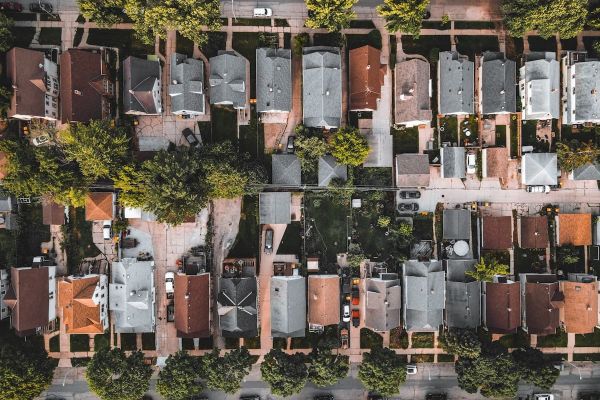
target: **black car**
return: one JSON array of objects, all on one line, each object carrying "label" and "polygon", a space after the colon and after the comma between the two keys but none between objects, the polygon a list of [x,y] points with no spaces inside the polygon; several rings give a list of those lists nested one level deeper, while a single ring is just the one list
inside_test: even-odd
[{"label": "black car", "polygon": [[169,304],[167,307],[167,322],[174,322],[175,318],[175,315],[174,304]]},{"label": "black car", "polygon": [[318,395],[313,397],[313,400],[334,400],[334,396],[330,394],[325,394],[327,395]]},{"label": "black car", "polygon": [[30,3],[30,7],[29,8],[31,12],[38,13],[51,13],[53,12],[53,8],[51,4],[47,3],[37,2],[39,3]]},{"label": "black car", "polygon": [[421,193],[418,191],[401,191],[400,193],[400,197],[403,199],[418,199],[421,197]]},{"label": "black car", "polygon": [[23,10],[23,6],[19,3],[15,2],[0,2],[0,11],[5,11],[20,12]]},{"label": "black car", "polygon": [[402,212],[403,211],[407,211],[405,212],[412,211],[414,212],[419,210],[419,207],[417,203],[401,203],[399,204],[398,205],[398,210]]},{"label": "black car", "polygon": [[250,395],[246,396],[242,396],[238,399],[243,400],[261,400],[259,395]]},{"label": "black car", "polygon": [[182,134],[191,147],[195,147],[199,145],[200,143],[199,141],[193,132],[190,128],[185,128],[182,132]]},{"label": "black car", "polygon": [[445,400],[447,399],[447,395],[443,393],[439,393],[433,394],[430,393],[426,395],[426,400]]},{"label": "black car", "polygon": [[293,136],[289,136],[287,140],[287,153],[292,154],[295,152],[295,137]]}]

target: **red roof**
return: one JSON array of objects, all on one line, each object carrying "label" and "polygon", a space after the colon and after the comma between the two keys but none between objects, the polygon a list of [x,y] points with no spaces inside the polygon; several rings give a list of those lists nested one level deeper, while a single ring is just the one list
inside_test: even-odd
[{"label": "red roof", "polygon": [[175,279],[174,308],[175,308],[175,326],[179,337],[196,338],[209,337],[211,333],[210,330],[210,273],[205,273],[200,275],[192,275],[176,274]]},{"label": "red roof", "polygon": [[520,294],[520,286],[518,282],[504,283],[493,283],[489,282],[485,284],[486,324],[489,331],[493,333],[510,333],[515,332],[520,325],[521,321]]},{"label": "red roof", "polygon": [[349,84],[350,92],[350,110],[362,110],[366,109],[375,110],[377,107],[377,101],[381,96],[381,87],[383,86],[386,67],[380,63],[381,51],[371,46],[364,46],[362,47],[350,50],[349,57],[350,80]]},{"label": "red roof", "polygon": [[528,249],[536,249],[545,248],[549,245],[548,224],[547,216],[531,216],[525,217],[525,216],[521,218],[520,247]]},{"label": "red roof", "polygon": [[86,199],[86,220],[90,221],[113,220],[113,192],[90,192]]},{"label": "red roof", "polygon": [[45,117],[45,99],[46,93],[44,65],[44,54],[43,52],[15,47],[7,52],[7,76],[14,89],[14,95],[12,96],[11,105],[8,115],[10,117],[17,115],[27,115],[39,117]]},{"label": "red roof", "polygon": [[482,222],[483,234],[482,247],[483,249],[498,250],[505,250],[513,247],[512,238],[512,217],[508,216],[495,217],[491,216],[484,216]]}]

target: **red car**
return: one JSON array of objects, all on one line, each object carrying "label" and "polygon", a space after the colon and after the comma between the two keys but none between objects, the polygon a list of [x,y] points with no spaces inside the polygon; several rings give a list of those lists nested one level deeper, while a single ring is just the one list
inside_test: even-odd
[{"label": "red car", "polygon": [[7,11],[20,12],[23,10],[23,6],[19,3],[15,2],[0,2],[0,11]]}]

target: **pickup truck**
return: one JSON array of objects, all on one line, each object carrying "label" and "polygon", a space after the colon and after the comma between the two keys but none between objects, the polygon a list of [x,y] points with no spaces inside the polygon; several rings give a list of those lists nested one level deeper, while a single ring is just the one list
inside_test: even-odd
[{"label": "pickup truck", "polygon": [[352,323],[354,327],[358,327],[360,324],[360,311],[356,309],[357,310],[352,310]]},{"label": "pickup truck", "polygon": [[165,275],[165,287],[167,299],[173,299],[174,295],[174,279],[175,275],[174,272],[166,272]]}]

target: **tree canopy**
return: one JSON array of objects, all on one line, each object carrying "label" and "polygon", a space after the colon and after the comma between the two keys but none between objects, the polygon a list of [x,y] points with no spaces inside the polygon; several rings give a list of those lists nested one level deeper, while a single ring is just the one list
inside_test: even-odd
[{"label": "tree canopy", "polygon": [[306,22],[306,26],[312,29],[324,28],[331,32],[338,32],[350,26],[350,22],[357,16],[352,9],[359,0],[305,0],[309,16]]},{"label": "tree canopy", "polygon": [[334,133],[330,140],[329,148],[331,153],[337,161],[337,162],[351,166],[359,166],[365,162],[369,154],[370,149],[366,138],[360,133],[358,129],[350,127],[343,127]]},{"label": "tree canopy", "polygon": [[417,37],[420,35],[421,25],[429,4],[429,0],[384,0],[383,4],[377,6],[377,13],[386,20],[386,29],[391,33],[400,32]]},{"label": "tree canopy", "polygon": [[560,373],[558,369],[554,367],[552,361],[545,359],[542,352],[534,348],[528,347],[515,350],[512,355],[517,364],[521,377],[525,381],[540,388],[547,390],[551,389],[555,383]]},{"label": "tree canopy", "polygon": [[465,274],[469,276],[478,281],[491,282],[494,276],[499,275],[507,275],[509,272],[509,266],[498,262],[495,258],[491,258],[487,260],[482,257],[476,265],[475,264],[475,269],[466,271]]},{"label": "tree canopy", "polygon": [[11,29],[14,23],[12,19],[8,18],[4,13],[0,13],[0,52],[5,52],[9,50],[13,44],[13,37]]},{"label": "tree canopy", "polygon": [[370,351],[372,352],[363,353],[363,360],[359,368],[358,376],[360,380],[367,389],[385,397],[390,397],[399,393],[400,385],[406,381],[406,366],[402,358],[393,351],[387,348],[377,348]]},{"label": "tree canopy", "polygon": [[125,4],[125,0],[77,0],[81,13],[87,20],[92,21],[103,27],[109,27],[113,25],[124,21],[124,17],[123,8]]},{"label": "tree canopy", "polygon": [[597,162],[600,156],[600,148],[592,142],[580,142],[576,140],[573,140],[567,143],[563,142],[557,142],[557,154],[558,162],[561,168],[566,171],[572,171],[585,165]]},{"label": "tree canopy", "polygon": [[111,350],[105,349],[96,352],[88,364],[86,371],[86,379],[91,390],[99,397],[103,400],[139,400],[149,388],[149,380],[153,371],[150,366],[144,363],[144,357],[142,351],[135,351],[128,357],[119,347]]},{"label": "tree canopy", "polygon": [[322,387],[332,386],[348,375],[349,367],[349,357],[342,355],[332,353],[331,349],[327,348],[317,348],[314,349],[309,356],[311,363],[309,369],[309,380],[317,386]]},{"label": "tree canopy", "polygon": [[200,359],[191,356],[185,351],[180,351],[167,357],[165,368],[164,366],[159,373],[157,388],[158,393],[167,400],[186,400],[193,396],[201,393],[203,389],[203,385],[199,382],[201,376]]},{"label": "tree canopy", "polygon": [[300,353],[292,354],[286,354],[280,349],[275,348],[265,355],[264,360],[260,367],[263,380],[270,385],[272,394],[278,396],[287,397],[298,393],[302,390],[306,383],[308,375],[308,370],[305,361],[305,355]]},{"label": "tree canopy", "polygon": [[252,358],[246,348],[241,348],[232,350],[221,357],[219,350],[214,350],[210,353],[202,357],[204,376],[208,388],[212,390],[222,391],[228,394],[233,394],[239,391],[244,378],[249,374],[253,363]]},{"label": "tree canopy", "polygon": [[452,328],[445,332],[440,337],[440,343],[443,349],[450,354],[456,355],[460,357],[469,358],[477,358],[481,352],[481,342],[477,334],[474,330],[466,329]]}]

